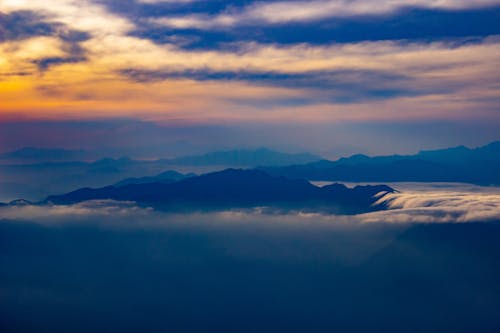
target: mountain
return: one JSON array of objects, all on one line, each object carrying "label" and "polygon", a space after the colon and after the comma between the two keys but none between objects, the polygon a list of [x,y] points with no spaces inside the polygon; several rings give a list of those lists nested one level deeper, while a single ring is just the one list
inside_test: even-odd
[{"label": "mountain", "polygon": [[82,150],[72,150],[53,148],[45,148],[25,147],[20,149],[0,154],[0,160],[7,160],[13,162],[37,162],[60,161],[64,161],[81,160],[87,158],[87,153]]},{"label": "mountain", "polygon": [[342,158],[336,161],[324,160],[307,164],[281,167],[260,168],[271,175],[282,176],[297,179],[372,182],[387,182],[404,181],[427,182],[464,182],[485,185],[500,185],[500,140],[485,146],[473,149],[462,146],[453,148],[420,152],[414,155],[398,155],[371,157],[363,155],[354,155],[348,158]]},{"label": "mountain", "polygon": [[293,180],[282,177],[271,176],[260,170],[227,169],[222,171],[184,179],[173,183],[156,183],[133,184],[119,187],[111,186],[96,189],[84,188],[63,195],[49,196],[43,203],[64,204],[72,204],[89,200],[101,200],[108,199],[124,201],[134,201],[142,205],[169,210],[183,210],[247,208],[264,206],[295,210],[299,209],[348,214],[366,212],[384,208],[380,206],[374,206],[375,202],[381,197],[376,194],[395,192],[392,188],[384,185],[374,186],[358,186],[351,189],[341,184],[337,184],[321,187],[315,186],[305,180]]},{"label": "mountain", "polygon": [[302,164],[311,162],[321,160],[321,157],[307,153],[297,154],[291,154],[283,153],[264,148],[254,150],[244,149],[237,150],[217,151],[202,155],[179,157],[169,161],[174,165],[207,166],[213,165],[216,166],[233,166],[246,167],[269,166],[280,166],[296,164]]},{"label": "mountain", "polygon": [[184,174],[171,170],[160,173],[155,176],[135,178],[128,178],[118,182],[112,186],[118,187],[135,184],[156,183],[162,183],[166,184],[181,180],[190,177],[197,176],[194,173]]},{"label": "mountain", "polygon": [[[26,148],[14,153],[3,154],[5,159],[0,159],[0,201],[9,201],[21,197],[31,200],[38,201],[53,193],[64,193],[83,186],[100,187],[116,183],[128,178],[153,177],[166,170],[174,170],[187,173],[193,172],[198,174],[216,171],[231,167],[282,166],[282,165],[306,163],[321,159],[313,155],[305,154],[288,154],[276,152],[267,149],[247,150],[238,150],[218,152],[202,155],[167,159],[141,160],[127,157],[117,158],[103,158],[94,161],[91,157],[86,161],[78,160],[73,152],[58,149],[50,150],[35,148]],[[178,177],[163,177],[162,182],[168,182],[167,178],[179,181]],[[149,182],[150,180],[141,180],[133,179],[126,182]],[[89,153],[89,157],[96,156]]]},{"label": "mountain", "polygon": [[18,200],[14,200],[10,202],[9,202],[8,206],[28,206],[33,205],[33,202],[23,199],[16,199]]}]

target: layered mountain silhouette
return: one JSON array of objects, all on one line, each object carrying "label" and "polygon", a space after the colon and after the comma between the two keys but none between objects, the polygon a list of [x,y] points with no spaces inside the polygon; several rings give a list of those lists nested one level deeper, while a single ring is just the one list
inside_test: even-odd
[{"label": "layered mountain silhouette", "polygon": [[181,157],[170,160],[171,164],[176,165],[205,166],[233,166],[246,167],[269,166],[282,166],[296,164],[302,164],[321,160],[321,157],[311,154],[306,153],[292,154],[279,152],[265,148],[257,149],[244,149],[212,152],[207,154]]},{"label": "layered mountain silhouette", "polygon": [[89,200],[102,200],[107,199],[125,201],[134,201],[142,205],[169,210],[201,210],[260,207],[262,206],[295,210],[323,211],[333,213],[352,214],[366,212],[385,208],[379,205],[374,205],[379,198],[388,193],[395,192],[392,188],[384,185],[347,187],[341,184],[334,184],[322,187],[315,186],[305,180],[295,180],[272,176],[259,170],[228,169],[223,171],[188,178],[172,183],[164,183],[158,182],[126,185],[122,186],[109,186],[101,188],[84,188],[62,195],[49,196],[43,203],[64,204],[72,204]]},{"label": "layered mountain silhouette", "polygon": [[[420,152],[414,155],[400,155],[369,157],[364,155],[355,155],[334,161],[324,160],[314,161],[314,155],[302,154],[284,154],[266,149],[221,151],[203,155],[153,160],[136,160],[129,158],[105,158],[93,162],[75,161],[60,161],[24,164],[5,164],[7,160],[0,160],[0,201],[7,202],[20,197],[34,201],[38,201],[53,193],[63,193],[85,186],[98,188],[113,184],[117,187],[141,183],[172,183],[180,180],[187,175],[180,176],[172,173],[159,174],[165,170],[204,173],[243,164],[237,167],[256,167],[272,176],[282,176],[293,179],[324,180],[344,182],[374,182],[381,183],[402,181],[423,182],[463,182],[484,185],[500,185],[500,141],[485,146],[473,149],[462,146],[453,148]],[[29,149],[15,154],[34,156],[38,152]],[[198,165],[193,167],[189,163]]]},{"label": "layered mountain silhouette", "polygon": [[372,157],[361,155],[354,155],[348,158],[342,158],[336,161],[324,160],[307,164],[282,167],[274,167],[262,168],[266,173],[297,179],[345,181],[363,182],[367,181],[372,182],[408,181],[421,182],[464,182],[485,185],[500,185],[500,140],[485,146],[473,149],[462,146],[453,148],[429,151],[422,151],[415,155],[399,155]]},{"label": "layered mountain silhouette", "polygon": [[8,160],[14,162],[37,162],[60,161],[70,161],[86,159],[88,156],[86,151],[80,150],[72,150],[56,148],[45,148],[29,147],[25,147],[20,149],[0,154],[0,160]]},{"label": "layered mountain silhouette", "polygon": [[[307,163],[313,161],[321,160],[321,158],[310,154],[289,154],[275,151],[264,148],[252,150],[248,149],[218,151],[202,155],[195,155],[182,157],[151,159],[135,159],[127,157],[115,158],[102,158],[94,161],[91,157],[96,155],[90,152],[70,151],[58,149],[27,148],[12,152],[0,154],[0,200],[7,201],[21,197],[33,200],[39,200],[53,193],[63,193],[82,186],[100,187],[119,182],[127,178],[135,178],[126,182],[133,183],[151,181],[136,179],[142,177],[156,177],[161,172],[174,169],[177,171],[203,173],[221,170],[229,167],[248,168],[262,166],[278,166]],[[166,175],[161,182],[180,179],[176,176]]]},{"label": "layered mountain silhouette", "polygon": [[[266,148],[259,148],[257,149],[239,149],[209,152],[205,154],[183,156],[171,158],[159,158],[152,161],[168,165],[197,166],[232,166],[245,167],[268,166],[281,166],[293,164],[302,164],[311,162],[321,160],[319,156],[307,153],[285,153],[276,151]],[[20,149],[3,153],[0,153],[0,161],[5,161],[15,163],[36,163],[59,162],[70,162],[92,160],[92,156],[101,154],[89,152],[82,150],[72,150],[56,148],[47,148],[25,147]],[[128,158],[120,158],[116,159],[107,157],[87,163],[90,164],[103,164],[115,166],[122,166],[124,162],[135,163],[140,163],[141,161]],[[149,161],[143,161],[145,163]]]},{"label": "layered mountain silhouette", "polygon": [[197,175],[193,173],[184,174],[171,170],[160,173],[156,176],[146,177],[128,178],[118,182],[113,186],[118,187],[135,184],[156,183],[162,183],[166,184],[171,183],[187,178],[192,177]]}]

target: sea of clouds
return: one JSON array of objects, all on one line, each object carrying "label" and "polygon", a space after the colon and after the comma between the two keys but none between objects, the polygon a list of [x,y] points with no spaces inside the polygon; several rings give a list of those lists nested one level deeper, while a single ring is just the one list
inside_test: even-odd
[{"label": "sea of clouds", "polygon": [[370,213],[347,216],[318,213],[281,211],[264,207],[249,209],[212,212],[172,213],[155,211],[151,208],[137,206],[134,202],[120,202],[109,200],[96,200],[70,205],[52,205],[42,206],[32,205],[0,207],[0,219],[33,221],[47,224],[56,223],[80,222],[91,219],[112,225],[148,225],[157,226],[177,224],[188,225],[200,222],[217,224],[238,223],[309,224],[340,225],[358,223],[446,223],[499,221],[500,217],[500,187],[485,187],[467,184],[451,183],[395,183],[390,185],[399,191],[382,197],[377,202],[386,204],[389,209]]},{"label": "sea of clouds", "polygon": [[105,327],[114,332],[162,331],[183,332],[215,331],[246,332],[286,331],[291,332],[373,331],[373,326],[389,332],[411,331],[476,332],[498,332],[500,291],[498,287],[499,229],[500,213],[500,194],[497,188],[457,184],[390,184],[400,192],[379,198],[389,206],[389,210],[350,216],[283,211],[263,207],[251,209],[214,212],[168,213],[137,206],[134,202],[90,201],[73,205],[41,206],[33,205],[0,207],[0,311],[5,332],[35,331],[58,332],[100,332]]}]

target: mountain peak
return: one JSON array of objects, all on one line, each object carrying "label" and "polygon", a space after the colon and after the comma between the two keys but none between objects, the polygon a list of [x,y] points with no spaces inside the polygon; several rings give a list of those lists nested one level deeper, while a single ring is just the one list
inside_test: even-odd
[{"label": "mountain peak", "polygon": [[110,186],[102,188],[93,189],[85,188],[62,195],[49,197],[44,201],[56,204],[72,204],[88,200],[109,199],[123,201],[134,201],[140,204],[168,210],[185,209],[189,210],[247,208],[264,206],[294,209],[323,210],[331,212],[350,213],[364,212],[379,209],[372,206],[378,200],[373,196],[381,190],[371,187],[351,189],[339,184],[321,188],[315,186],[303,179],[289,179],[279,176],[272,176],[263,171],[255,169],[241,169],[231,168],[225,170],[192,177],[169,183],[154,183],[132,184],[119,187]]}]

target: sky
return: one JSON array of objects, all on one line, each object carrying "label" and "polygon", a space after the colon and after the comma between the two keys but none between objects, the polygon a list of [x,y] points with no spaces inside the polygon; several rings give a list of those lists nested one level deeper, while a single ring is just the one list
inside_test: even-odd
[{"label": "sky", "polygon": [[[216,0],[0,0],[0,128],[5,132],[0,147],[3,151],[29,145],[86,148],[109,144],[111,148],[134,146],[151,147],[180,142],[193,151],[232,146],[270,146],[280,149],[320,153],[328,157],[352,153],[398,153],[463,144],[475,146],[499,139],[497,132],[500,120],[500,0],[310,0],[234,1]],[[102,127],[120,130],[109,130],[103,141]],[[147,128],[138,135],[137,128]]]}]

